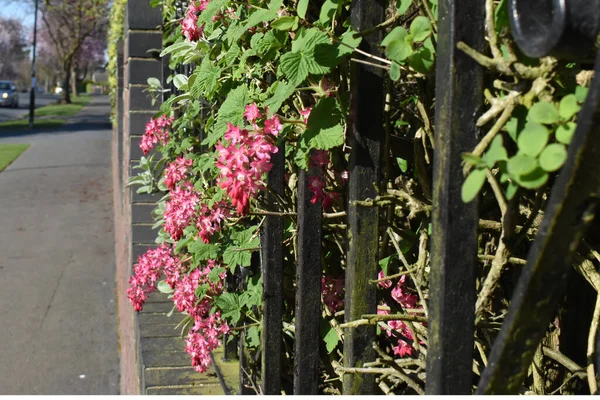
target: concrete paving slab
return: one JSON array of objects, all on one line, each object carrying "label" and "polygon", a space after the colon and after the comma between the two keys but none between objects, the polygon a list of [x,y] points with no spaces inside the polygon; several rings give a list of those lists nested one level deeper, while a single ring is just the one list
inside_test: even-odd
[{"label": "concrete paving slab", "polygon": [[118,344],[115,299],[115,270],[110,160],[111,138],[108,97],[94,97],[90,105],[84,108],[78,118],[59,131],[25,134],[0,132],[0,143],[30,143],[31,147],[0,175],[0,280],[3,284],[0,293],[0,355],[0,394],[44,394],[49,395],[82,394],[118,394],[119,384]]}]

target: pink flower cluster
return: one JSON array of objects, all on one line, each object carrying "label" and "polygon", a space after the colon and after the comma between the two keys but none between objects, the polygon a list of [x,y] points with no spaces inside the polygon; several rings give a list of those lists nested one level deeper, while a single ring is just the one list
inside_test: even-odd
[{"label": "pink flower cluster", "polygon": [[343,308],[344,304],[345,282],[343,277],[337,278],[333,278],[329,276],[323,276],[321,280],[321,287],[323,299],[324,302],[331,312],[334,313]]},{"label": "pink flower cluster", "polygon": [[[185,350],[192,357],[192,365],[196,371],[204,373],[212,362],[209,354],[220,345],[219,336],[225,334],[229,331],[229,326],[221,319],[219,311],[210,315],[212,304],[210,299],[222,293],[224,285],[225,271],[219,275],[220,280],[216,282],[210,282],[209,275],[212,270],[220,266],[210,259],[205,267],[195,269],[188,275],[184,275],[177,284],[173,296],[173,300],[177,309],[181,312],[185,312],[194,318],[194,325],[190,330],[185,340],[186,346]],[[200,285],[205,285],[209,288],[203,298],[198,298],[196,291]]]},{"label": "pink flower cluster", "polygon": [[[418,300],[417,296],[408,292],[405,287],[406,275],[403,275],[392,290],[391,295],[394,300],[404,308],[409,309],[415,309],[417,306]],[[413,342],[415,339],[412,333],[404,322],[400,320],[394,320],[392,321],[387,321],[387,323],[392,329],[397,331],[403,336]],[[402,339],[398,339],[397,345],[392,347],[394,354],[404,357],[407,355],[412,355],[414,349],[411,344]],[[379,285],[386,289],[391,288],[393,284],[391,280],[387,280],[385,281],[379,282]],[[389,310],[378,310],[378,314],[390,314]],[[380,271],[378,278],[381,279],[385,278],[383,271]],[[392,336],[392,332],[388,330],[386,332],[388,336]]]},{"label": "pink flower cluster", "polygon": [[169,130],[174,120],[174,117],[168,118],[164,115],[158,118],[151,118],[150,120],[146,125],[144,134],[140,142],[140,147],[145,155],[154,147],[154,145],[160,141],[163,146],[168,142],[170,132]]},{"label": "pink flower cluster", "polygon": [[193,160],[182,157],[178,157],[175,161],[171,162],[165,169],[165,177],[164,181],[166,186],[171,190],[174,189],[176,184],[186,178],[193,163]]},{"label": "pink flower cluster", "polygon": [[325,175],[330,162],[329,152],[322,150],[313,150],[311,156],[310,165],[312,166],[321,168],[322,172],[320,175],[310,176],[308,177],[309,189],[312,195],[311,203],[314,204],[321,200],[323,208],[327,210],[332,208],[333,202],[339,198],[339,193],[325,190],[326,186],[326,183],[322,176]]},{"label": "pink flower cluster", "polygon": [[181,237],[185,228],[189,225],[193,223],[193,220],[196,215],[196,208],[200,201],[200,199],[190,182],[185,181],[182,185],[177,186],[172,190],[170,190],[170,199],[165,203],[164,220],[164,230],[169,233],[172,239],[179,240]]},{"label": "pink flower cluster", "polygon": [[[134,265],[134,274],[130,279],[130,287],[127,292],[128,297],[133,304],[136,311],[141,311],[148,294],[156,290],[157,282],[164,277],[166,282],[174,289],[173,300],[177,309],[181,312],[185,312],[194,318],[194,325],[190,330],[185,340],[187,353],[191,356],[194,369],[199,372],[205,372],[212,363],[210,353],[220,345],[219,336],[228,332],[229,328],[218,312],[210,315],[212,305],[209,298],[222,294],[226,272],[219,273],[219,281],[213,282],[209,279],[209,275],[214,268],[220,267],[213,260],[209,260],[204,268],[197,268],[187,275],[186,269],[179,258],[173,255],[169,247],[164,244],[157,248],[149,250],[143,255],[138,258],[138,263]],[[196,291],[200,285],[207,285],[206,296],[201,299],[196,296]]]},{"label": "pink flower cluster", "polygon": [[247,213],[249,208],[249,200],[257,194],[259,190],[264,190],[263,174],[269,172],[272,167],[271,160],[271,155],[279,151],[273,140],[281,131],[283,127],[276,115],[267,119],[265,113],[261,112],[254,103],[247,106],[244,116],[248,122],[252,124],[252,130],[248,130],[229,124],[224,137],[226,142],[219,141],[216,146],[219,156],[216,164],[220,171],[218,183],[227,193],[231,200],[232,205],[236,207],[237,213],[243,215]]},{"label": "pink flower cluster", "polygon": [[[223,290],[223,281],[225,278],[225,272],[221,273],[219,277],[221,280],[217,282],[211,282],[208,276],[213,269],[220,267],[213,260],[209,260],[203,269],[197,268],[187,275],[182,276],[176,286],[173,295],[173,300],[178,311],[187,313],[195,318],[203,318],[208,315],[212,306],[209,297],[213,297],[219,295]],[[196,296],[196,289],[201,285],[208,285],[207,297],[200,299]]]},{"label": "pink flower cluster", "polygon": [[221,222],[232,215],[224,200],[219,202],[215,202],[211,208],[205,204],[201,205],[196,221],[196,227],[199,233],[199,236],[204,243],[210,243],[210,237],[221,230]]},{"label": "pink flower cluster", "polygon": [[192,357],[192,365],[196,371],[203,373],[211,366],[212,362],[210,355],[211,352],[220,346],[219,336],[229,332],[229,328],[227,324],[223,322],[220,316],[220,312],[218,312],[205,318],[196,318],[194,326],[190,330],[185,340],[186,345],[184,350]]},{"label": "pink flower cluster", "polygon": [[[413,335],[406,324],[400,320],[394,320],[390,321],[386,321],[387,325],[392,329],[399,332],[403,336],[407,339],[411,341],[415,340]],[[414,349],[411,344],[407,343],[403,338],[399,338],[396,346],[393,346],[392,349],[395,355],[399,355],[400,357],[404,357],[407,355],[412,355]],[[377,313],[387,315],[391,312],[388,310],[383,310],[379,309]],[[386,330],[387,335],[391,337],[393,335],[391,330]]]},{"label": "pink flower cluster", "polygon": [[200,0],[198,1],[193,1],[190,3],[186,12],[186,16],[181,22],[181,29],[182,33],[188,40],[193,41],[198,41],[203,31],[203,26],[199,27],[197,24],[198,20],[198,14],[205,10],[210,0]]},{"label": "pink flower cluster", "polygon": [[171,249],[164,244],[157,248],[148,250],[146,253],[138,257],[138,262],[133,266],[134,272],[129,281],[130,286],[127,291],[128,298],[133,304],[135,311],[141,311],[144,303],[148,295],[156,289],[157,282],[164,274],[167,282],[173,287],[181,275],[183,268],[181,264],[181,260],[177,257],[172,255]]}]

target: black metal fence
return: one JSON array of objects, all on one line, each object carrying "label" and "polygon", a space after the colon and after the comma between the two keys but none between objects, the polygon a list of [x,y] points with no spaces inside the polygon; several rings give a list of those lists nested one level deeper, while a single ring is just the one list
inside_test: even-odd
[{"label": "black metal fence", "polygon": [[[471,394],[473,390],[473,356],[476,294],[475,271],[477,262],[478,203],[464,204],[460,196],[462,181],[461,153],[472,151],[480,137],[474,120],[483,112],[483,68],[456,47],[461,41],[478,51],[484,52],[485,1],[480,0],[439,0],[436,88],[434,184],[432,225],[426,393],[431,394]],[[562,292],[565,275],[575,248],[593,217],[600,195],[600,175],[596,161],[600,154],[600,82],[595,79],[580,116],[567,161],[554,187],[541,228],[521,277],[505,321],[479,383],[477,393],[517,393]],[[378,262],[379,208],[361,206],[361,201],[375,198],[379,193],[373,182],[381,182],[384,132],[378,121],[383,121],[385,76],[381,69],[354,62],[349,135],[351,149],[348,198],[345,321],[352,321],[377,312],[375,287],[366,283],[377,278]],[[306,171],[299,174],[297,214],[298,251],[296,284],[294,394],[318,394],[321,303],[322,204],[311,204]],[[600,30],[600,5],[580,0],[553,2],[538,0],[510,0],[511,27],[517,43],[528,56],[539,57],[550,54],[565,58],[581,57],[593,53],[597,34]],[[262,390],[263,394],[280,394],[282,389],[283,235],[282,216],[267,216],[261,234],[260,269],[263,277]],[[364,325],[344,330],[344,367],[359,367],[374,359],[375,326]],[[351,25],[357,31],[383,23],[387,2],[383,0],[354,0],[352,7]],[[375,374],[344,374],[343,394],[371,394],[375,392]],[[266,200],[284,192],[283,148],[273,158],[273,167],[268,176],[270,191]],[[247,374],[248,361],[241,340],[240,345],[240,393],[249,393]],[[379,56],[382,34],[368,36],[361,44],[363,51]],[[195,66],[178,66],[176,73],[191,74]],[[176,2],[178,15],[183,16],[187,4]],[[165,68],[165,79],[173,72]],[[529,29],[532,23],[539,29]]]}]

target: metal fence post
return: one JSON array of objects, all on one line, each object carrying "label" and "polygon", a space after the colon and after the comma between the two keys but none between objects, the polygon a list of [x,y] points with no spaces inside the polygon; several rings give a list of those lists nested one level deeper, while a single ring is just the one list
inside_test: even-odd
[{"label": "metal fence post", "polygon": [[458,42],[463,41],[480,52],[484,47],[484,2],[480,0],[439,0],[438,35],[436,81],[436,126],[433,183],[433,196],[428,340],[426,393],[430,395],[451,394],[470,394],[472,390],[472,360],[474,341],[475,272],[477,262],[478,202],[464,204],[461,198],[461,187],[464,180],[461,163],[461,153],[470,151],[478,144],[478,131],[475,125],[476,116],[481,109],[483,97],[483,72],[480,66],[456,48]]}]

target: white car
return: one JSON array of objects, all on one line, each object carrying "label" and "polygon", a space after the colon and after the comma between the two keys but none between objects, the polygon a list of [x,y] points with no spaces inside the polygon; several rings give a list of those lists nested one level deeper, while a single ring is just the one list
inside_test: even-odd
[{"label": "white car", "polygon": [[4,106],[8,106],[14,108],[18,108],[19,104],[19,96],[16,87],[13,82],[7,81],[0,81],[0,105]]},{"label": "white car", "polygon": [[55,94],[61,94],[63,92],[63,88],[59,86],[57,86],[54,90]]}]

